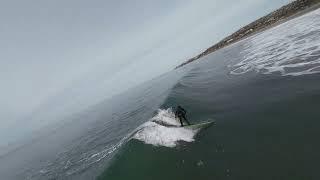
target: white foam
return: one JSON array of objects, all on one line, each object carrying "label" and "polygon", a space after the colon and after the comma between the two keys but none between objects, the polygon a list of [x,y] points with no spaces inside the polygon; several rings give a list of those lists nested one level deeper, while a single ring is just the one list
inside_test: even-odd
[{"label": "white foam", "polygon": [[255,71],[264,74],[269,74],[277,72],[284,76],[296,76],[308,74],[320,73],[320,9],[319,9],[305,15],[282,24],[246,40],[245,49],[243,52],[244,59],[238,63],[232,66],[231,74],[236,75],[240,75],[251,71]]},{"label": "white foam", "polygon": [[[106,146],[106,147],[97,152],[88,152],[84,153],[79,156],[78,155],[79,159],[71,159],[67,158],[65,159],[62,157],[67,157],[67,154],[59,154],[58,157],[62,158],[62,160],[57,162],[63,166],[57,166],[57,163],[48,163],[47,166],[43,167],[39,172],[42,175],[40,176],[44,176],[48,177],[53,175],[53,173],[57,173],[60,175],[64,175],[69,176],[76,173],[80,172],[94,164],[95,164],[108,157],[128,141],[130,140],[130,138],[134,132],[131,132],[124,137],[117,143],[110,146]],[[31,171],[30,177],[27,179],[33,179],[32,176],[36,177],[37,176],[37,172],[34,172],[34,175]]]},{"label": "white foam", "polygon": [[194,137],[199,130],[195,130],[187,129],[179,127],[167,127],[160,124],[162,123],[171,125],[175,125],[179,126],[180,124],[174,117],[174,115],[171,109],[166,109],[168,110],[159,110],[156,116],[154,117],[149,121],[143,124],[139,127],[137,132],[134,134],[133,138],[141,141],[147,144],[150,144],[156,146],[175,147],[179,141],[191,142],[194,141]]},{"label": "white foam", "polygon": [[[198,130],[191,130],[178,127],[181,124],[174,118],[174,114],[170,108],[166,110],[158,110],[158,113],[149,121],[143,124],[136,129],[132,131],[115,144],[106,146],[98,151],[94,151],[86,152],[78,156],[74,159],[70,159],[68,156],[69,151],[62,153],[58,155],[59,159],[55,162],[48,162],[48,164],[38,171],[32,172],[30,171],[27,179],[33,179],[38,176],[48,177],[55,176],[55,172],[61,175],[69,176],[73,174],[77,173],[103,160],[111,155],[123,145],[129,141],[133,138],[142,141],[147,144],[151,144],[157,146],[175,147],[178,141],[183,141],[190,142],[194,141],[194,137]],[[159,124],[165,124],[173,127],[170,128]],[[56,166],[58,162],[60,165]]]},{"label": "white foam", "polygon": [[171,108],[165,110],[159,109],[157,114],[151,119],[152,121],[166,124],[176,126],[180,126],[180,122],[177,121],[175,117],[174,113],[173,113]]}]

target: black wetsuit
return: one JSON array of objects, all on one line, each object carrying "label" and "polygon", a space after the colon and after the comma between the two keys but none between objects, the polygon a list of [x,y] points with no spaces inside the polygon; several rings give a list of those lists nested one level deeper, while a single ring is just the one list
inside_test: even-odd
[{"label": "black wetsuit", "polygon": [[183,126],[183,122],[182,119],[184,119],[187,123],[189,126],[190,124],[186,117],[186,110],[184,109],[180,106],[179,105],[176,109],[175,113],[175,117],[178,117],[180,121],[181,125],[182,126]]}]

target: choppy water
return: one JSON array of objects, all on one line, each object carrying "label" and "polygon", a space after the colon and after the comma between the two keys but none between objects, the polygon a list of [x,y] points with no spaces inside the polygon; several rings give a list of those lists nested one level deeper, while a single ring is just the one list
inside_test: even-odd
[{"label": "choppy water", "polygon": [[295,76],[307,74],[320,73],[320,61],[319,57],[320,53],[320,39],[319,41],[320,33],[320,10],[314,12],[287,22],[266,31],[254,37],[250,38],[250,43],[247,43],[245,49],[242,53],[245,57],[240,62],[232,66],[236,68],[231,73],[236,75],[245,73],[249,71],[256,71],[264,74],[268,74],[277,72],[283,75],[288,75]]},{"label": "choppy water", "polygon": [[[73,115],[67,123],[58,126],[39,139],[35,140],[15,151],[0,158],[0,174],[6,179],[96,179],[154,179],[289,179],[319,179],[318,164],[320,115],[320,52],[320,10],[316,10],[209,55],[177,71],[172,72],[95,106],[82,113]],[[188,118],[193,123],[214,119],[218,124],[203,131],[194,131],[182,128],[168,127],[162,124],[178,125],[170,108],[181,104],[188,112]]]}]

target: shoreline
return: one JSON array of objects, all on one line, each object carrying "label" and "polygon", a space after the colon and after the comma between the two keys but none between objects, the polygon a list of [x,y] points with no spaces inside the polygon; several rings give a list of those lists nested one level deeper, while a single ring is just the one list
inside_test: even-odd
[{"label": "shoreline", "polygon": [[196,56],[191,58],[179,65],[174,68],[177,69],[199,59],[216,51],[223,48],[245,39],[259,33],[288,21],[292,19],[317,9],[320,8],[320,0],[297,0],[290,3],[272,12],[245,26],[241,28],[237,31],[223,39],[214,45],[210,47]]}]

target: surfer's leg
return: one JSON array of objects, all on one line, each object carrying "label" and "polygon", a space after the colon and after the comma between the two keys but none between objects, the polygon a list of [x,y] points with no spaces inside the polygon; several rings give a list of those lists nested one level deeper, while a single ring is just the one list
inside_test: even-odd
[{"label": "surfer's leg", "polygon": [[183,125],[183,123],[182,118],[183,117],[179,116],[178,117],[180,121],[182,127]]},{"label": "surfer's leg", "polygon": [[188,125],[191,125],[187,119],[185,115],[183,115],[184,120],[186,121]]}]

